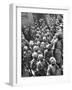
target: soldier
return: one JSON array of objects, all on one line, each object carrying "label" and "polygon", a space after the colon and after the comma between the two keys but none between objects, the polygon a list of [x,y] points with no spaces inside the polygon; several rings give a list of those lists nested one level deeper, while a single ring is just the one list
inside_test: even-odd
[{"label": "soldier", "polygon": [[52,58],[51,56],[50,61],[51,64],[48,66],[47,73],[48,77],[50,75],[56,75],[57,73],[58,68],[59,69],[58,65],[56,64],[56,60],[53,56]]},{"label": "soldier", "polygon": [[43,42],[41,42],[40,47],[41,52],[44,53],[45,45],[45,43]]},{"label": "soldier", "polygon": [[49,62],[49,55],[48,57],[49,53],[48,55],[48,49],[44,50],[44,57],[47,62]]},{"label": "soldier", "polygon": [[31,50],[28,50],[27,54],[28,66],[29,70],[30,68],[30,63],[32,59],[33,59]]},{"label": "soldier", "polygon": [[51,59],[49,58],[53,56],[52,47],[52,45],[51,44],[49,45],[47,50],[45,50],[44,55],[45,53],[45,58],[48,63],[50,63],[49,59]]},{"label": "soldier", "polygon": [[31,60],[30,65],[32,76],[35,76],[35,74],[37,66],[36,67],[37,59],[38,55],[37,52],[33,52],[32,55],[33,59]]},{"label": "soldier", "polygon": [[40,54],[39,53],[38,58],[37,66],[36,73],[35,72],[36,76],[46,76],[46,72],[48,64],[47,63],[44,58],[42,54]]},{"label": "soldier", "polygon": [[22,74],[24,77],[25,73],[24,72],[26,68],[28,68],[27,56],[27,54],[25,50],[23,53],[22,64]]}]

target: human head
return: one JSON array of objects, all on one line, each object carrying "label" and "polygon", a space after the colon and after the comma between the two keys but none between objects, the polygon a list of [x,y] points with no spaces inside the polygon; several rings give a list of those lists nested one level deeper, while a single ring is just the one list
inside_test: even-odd
[{"label": "human head", "polygon": [[41,54],[39,54],[38,57],[39,60],[43,60],[43,55]]},{"label": "human head", "polygon": [[37,52],[33,52],[32,55],[33,58],[37,58],[38,56]]},{"label": "human head", "polygon": [[23,48],[24,51],[27,51],[28,49],[27,45],[26,47],[25,45]]},{"label": "human head", "polygon": [[53,57],[51,57],[49,61],[50,61],[51,64],[56,64],[56,59]]},{"label": "human head", "polygon": [[39,48],[36,44],[33,48],[34,51],[38,51]]}]

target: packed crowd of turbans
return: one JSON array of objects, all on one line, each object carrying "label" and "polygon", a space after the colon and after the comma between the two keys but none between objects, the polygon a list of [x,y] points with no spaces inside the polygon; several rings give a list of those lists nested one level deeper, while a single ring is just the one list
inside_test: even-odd
[{"label": "packed crowd of turbans", "polygon": [[21,52],[22,56],[21,59],[22,57],[21,63],[22,61],[21,66],[21,73],[22,77],[43,76],[61,75],[63,75],[63,15],[59,14],[49,14],[48,17],[49,15],[48,23],[46,19],[42,17],[38,18],[37,17],[34,21],[34,24],[32,25],[24,25],[22,26],[21,39]]}]

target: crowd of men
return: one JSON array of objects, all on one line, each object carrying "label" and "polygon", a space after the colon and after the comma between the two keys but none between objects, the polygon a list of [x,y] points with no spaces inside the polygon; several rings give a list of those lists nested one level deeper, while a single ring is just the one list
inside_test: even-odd
[{"label": "crowd of men", "polygon": [[43,17],[37,18],[34,20],[34,24],[32,25],[26,25],[22,26],[21,39],[21,53],[22,57],[21,62],[21,73],[22,77],[26,77],[39,76],[44,76],[59,75],[63,75],[63,15],[59,14],[49,14],[49,23],[47,23],[46,19]]}]

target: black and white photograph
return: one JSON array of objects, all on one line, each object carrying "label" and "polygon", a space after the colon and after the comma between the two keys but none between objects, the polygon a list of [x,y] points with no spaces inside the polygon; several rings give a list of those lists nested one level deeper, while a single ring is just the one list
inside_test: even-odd
[{"label": "black and white photograph", "polygon": [[58,76],[63,75],[63,18],[64,20],[63,14],[41,13],[21,12],[21,77],[31,77],[48,76]]}]

